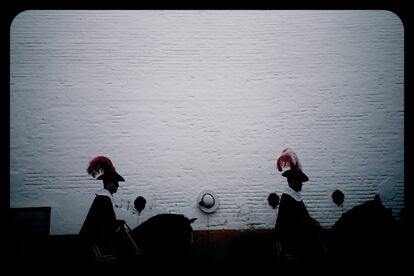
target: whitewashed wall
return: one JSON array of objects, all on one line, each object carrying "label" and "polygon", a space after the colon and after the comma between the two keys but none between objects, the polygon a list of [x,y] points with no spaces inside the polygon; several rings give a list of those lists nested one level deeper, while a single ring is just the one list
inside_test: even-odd
[{"label": "whitewashed wall", "polygon": [[[52,206],[51,234],[78,233],[96,191],[102,184],[86,174],[87,163],[98,154],[110,157],[119,173],[126,178],[115,198],[118,216],[127,220],[131,227],[158,213],[171,212],[197,218],[194,229],[241,229],[274,227],[275,211],[268,206],[267,197],[270,192],[282,193],[287,182],[274,167],[276,158],[286,146],[298,153],[310,181],[303,186],[303,197],[310,213],[326,227],[331,226],[344,211],[380,193],[387,207],[392,207],[396,217],[403,206],[404,164],[403,26],[396,15],[387,11],[26,11],[15,17],[10,30],[11,79],[10,84],[10,169],[11,207]],[[218,194],[221,204],[216,213],[207,216],[197,208],[196,197],[203,189],[211,189]],[[139,218],[133,210],[133,201],[139,194],[147,198],[147,207]],[[332,204],[330,196],[335,189],[341,189],[346,195],[344,208]]]}]

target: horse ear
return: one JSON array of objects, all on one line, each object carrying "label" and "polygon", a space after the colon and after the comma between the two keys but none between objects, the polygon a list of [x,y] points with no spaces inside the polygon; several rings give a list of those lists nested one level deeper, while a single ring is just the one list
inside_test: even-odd
[{"label": "horse ear", "polygon": [[376,202],[378,204],[382,205],[382,201],[380,195],[378,194],[376,194],[374,198],[374,202]]},{"label": "horse ear", "polygon": [[190,224],[197,220],[197,218],[191,218],[193,219],[188,219],[188,220]]}]

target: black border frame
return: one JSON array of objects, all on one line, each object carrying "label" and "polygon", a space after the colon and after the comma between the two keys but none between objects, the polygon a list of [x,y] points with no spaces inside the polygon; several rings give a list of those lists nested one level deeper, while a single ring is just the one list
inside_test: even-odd
[{"label": "black border frame", "polygon": [[[410,109],[411,99],[411,93],[413,89],[413,48],[413,33],[414,1],[407,0],[289,0],[273,2],[267,1],[255,1],[251,3],[242,2],[235,5],[218,4],[214,2],[191,3],[179,2],[171,3],[143,2],[123,0],[112,1],[72,0],[11,0],[0,3],[0,34],[2,38],[0,56],[1,82],[1,101],[3,105],[1,117],[2,125],[7,130],[3,132],[3,145],[0,152],[3,174],[7,180],[0,185],[0,211],[2,215],[3,221],[9,221],[10,207],[10,96],[10,27],[13,20],[18,14],[26,10],[161,10],[196,10],[200,9],[219,10],[238,10],[243,9],[262,10],[387,10],[397,14],[404,26],[404,196],[405,202],[404,204],[409,225],[409,232],[413,234],[407,242],[410,246],[410,259],[414,260],[414,229],[413,176],[409,173],[412,166],[411,155],[413,147],[410,143],[412,139],[410,127],[412,113]],[[407,273],[407,275],[414,275],[414,265]],[[7,242],[7,230],[2,241]]]}]

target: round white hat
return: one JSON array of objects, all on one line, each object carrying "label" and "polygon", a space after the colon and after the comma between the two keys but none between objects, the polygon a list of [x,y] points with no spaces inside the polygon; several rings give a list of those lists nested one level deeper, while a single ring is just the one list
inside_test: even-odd
[{"label": "round white hat", "polygon": [[204,190],[198,195],[197,199],[197,203],[199,207],[203,212],[207,213],[211,213],[215,212],[219,205],[219,201],[217,196],[213,191],[209,190]]}]

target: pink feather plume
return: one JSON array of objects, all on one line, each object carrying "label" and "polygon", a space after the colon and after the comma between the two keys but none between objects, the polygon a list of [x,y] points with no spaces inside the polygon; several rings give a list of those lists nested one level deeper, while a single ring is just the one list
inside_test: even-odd
[{"label": "pink feather plume", "polygon": [[282,171],[282,168],[286,168],[286,167],[302,169],[302,167],[297,156],[295,152],[294,152],[289,148],[287,148],[283,150],[281,156],[277,159],[276,166],[279,171]]},{"label": "pink feather plume", "polygon": [[104,156],[98,156],[91,160],[87,169],[87,173],[93,176],[94,178],[98,173],[102,173],[111,171],[115,171],[115,168],[112,163],[110,159]]}]

